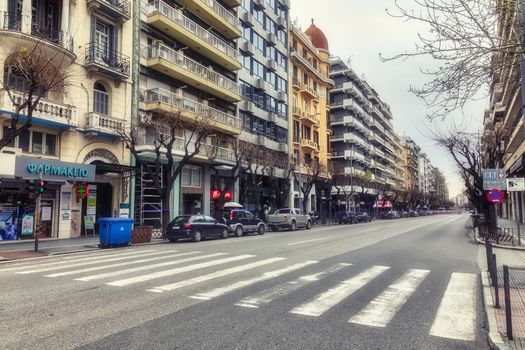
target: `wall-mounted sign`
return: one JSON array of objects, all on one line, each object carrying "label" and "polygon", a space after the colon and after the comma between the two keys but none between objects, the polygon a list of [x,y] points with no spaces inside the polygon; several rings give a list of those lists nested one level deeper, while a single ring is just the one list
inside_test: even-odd
[{"label": "wall-mounted sign", "polygon": [[[221,194],[221,191],[219,190],[211,190],[211,198],[214,199],[219,199]],[[232,199],[233,197],[232,192],[230,191],[226,191],[224,195],[224,199]]]},{"label": "wall-mounted sign", "polygon": [[488,201],[492,203],[502,203],[505,199],[503,191],[497,189],[493,189],[488,191],[486,196]]},{"label": "wall-mounted sign", "polygon": [[495,189],[504,190],[506,189],[506,174],[505,169],[482,169],[483,179],[483,190],[491,190]]},{"label": "wall-mounted sign", "polygon": [[511,191],[509,192],[516,191],[525,191],[525,178],[507,178],[506,183],[507,181],[507,191]]},{"label": "wall-mounted sign", "polygon": [[96,169],[95,165],[81,164],[65,162],[40,158],[27,157],[17,156],[15,163],[15,176],[25,179],[37,179],[61,181],[71,180],[74,181],[91,182],[95,180],[95,173]]}]

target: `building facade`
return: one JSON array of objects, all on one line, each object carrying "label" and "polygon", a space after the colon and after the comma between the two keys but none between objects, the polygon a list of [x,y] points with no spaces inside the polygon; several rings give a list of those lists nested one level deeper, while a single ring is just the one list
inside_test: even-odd
[{"label": "building facade", "polygon": [[420,190],[419,185],[419,156],[421,149],[411,138],[407,137],[403,137],[401,142],[404,150],[405,166],[405,180],[404,182],[406,191],[410,191],[417,192]]},{"label": "building facade", "polygon": [[[121,214],[126,215],[129,209],[128,187],[130,175],[129,155],[118,133],[129,129],[131,92],[130,61],[132,46],[131,2],[124,0],[115,5],[109,2],[96,0],[83,2],[33,0],[8,0],[0,3],[2,23],[0,27],[0,63],[3,74],[4,88],[0,93],[0,132],[3,138],[9,132],[11,117],[16,111],[16,104],[25,101],[30,84],[27,77],[21,74],[14,63],[14,57],[24,51],[31,54],[34,62],[40,59],[52,79],[61,76],[60,84],[49,91],[42,90],[42,96],[33,113],[31,129],[25,131],[2,150],[0,211],[14,214],[19,220],[24,215],[36,217],[38,234],[42,237],[68,238],[86,234],[85,217],[89,221]],[[31,185],[24,180],[45,180],[45,190],[40,199],[40,210],[35,213],[35,196],[27,190]],[[27,108],[20,112],[22,121],[27,120]],[[13,99],[8,96],[7,89],[11,91]]]},{"label": "building facade", "polygon": [[[138,141],[142,159],[147,161],[156,158],[152,147],[159,125],[152,126],[160,117],[180,120],[183,124],[173,148],[175,157],[182,157],[186,149],[194,147],[186,141],[192,139],[192,130],[204,121],[210,128],[198,154],[186,165],[175,181],[170,202],[171,212],[167,212],[162,205],[161,197],[152,185],[152,179],[144,165],[138,169],[135,179],[135,222],[144,225],[159,226],[162,215],[194,214],[199,213],[210,215],[214,208],[215,199],[211,197],[215,186],[221,186],[221,178],[229,175],[227,171],[234,163],[233,149],[230,140],[241,133],[242,124],[237,111],[237,103],[242,100],[236,74],[242,66],[238,59],[237,40],[243,34],[237,15],[237,8],[241,2],[232,0],[216,1],[180,0],[170,3],[159,0],[141,4],[140,57],[140,90],[138,127],[140,131]],[[207,151],[219,144],[213,161],[214,171],[210,168]]]},{"label": "building facade", "polygon": [[321,200],[330,196],[329,192],[324,194],[319,182],[313,185],[308,194],[302,189],[308,187],[303,183],[312,179],[315,172],[320,171],[320,178],[329,178],[328,169],[330,157],[330,139],[331,131],[329,123],[329,91],[335,85],[329,77],[329,49],[328,42],[324,34],[313,22],[304,33],[296,26],[291,27],[290,36],[291,98],[290,110],[291,114],[290,134],[293,158],[298,166],[295,170],[298,175],[292,180],[292,197],[290,201],[292,207],[303,208],[303,199],[306,199],[306,208],[310,211],[321,211],[324,206]]},{"label": "building facade", "polygon": [[240,178],[241,193],[239,197],[240,202],[248,209],[259,212],[264,205],[274,209],[284,206],[289,194],[288,176],[286,171],[289,148],[289,61],[288,41],[289,25],[289,0],[273,0],[267,1],[243,0],[239,15],[242,26],[242,38],[239,43],[240,58],[242,63],[242,68],[239,72],[239,83],[243,99],[239,106],[239,113],[242,123],[241,141],[259,146],[260,156],[254,159],[246,176]]}]

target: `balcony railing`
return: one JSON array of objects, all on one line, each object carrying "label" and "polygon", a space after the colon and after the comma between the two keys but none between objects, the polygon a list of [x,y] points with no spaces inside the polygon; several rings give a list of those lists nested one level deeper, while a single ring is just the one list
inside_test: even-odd
[{"label": "balcony railing", "polygon": [[[41,98],[35,109],[33,111],[33,118],[37,118],[73,126],[77,126],[76,108],[72,106],[57,102]],[[5,111],[12,112],[16,112],[16,106],[22,104],[26,99],[23,92],[20,92],[12,90],[11,93],[14,99],[14,104],[7,92],[1,92],[0,97],[1,109]],[[20,115],[27,115],[27,109],[26,109],[20,111]]]},{"label": "balcony railing", "polygon": [[200,116],[208,118],[236,128],[241,128],[241,119],[235,116],[195,101],[181,96],[160,88],[156,88],[145,91],[145,102],[164,103],[184,111],[194,113]]},{"label": "balcony railing", "polygon": [[218,14],[235,27],[237,28],[241,28],[240,22],[235,15],[230,12],[227,10],[215,0],[200,0],[211,8]]},{"label": "balcony railing", "polygon": [[147,5],[148,7],[148,16],[152,16],[158,12],[167,17],[171,20],[177,23],[192,33],[216,48],[231,58],[237,59],[237,53],[236,49],[230,46],[225,42],[187,17],[180,11],[175,9],[162,1],[156,1]]},{"label": "balcony railing", "polygon": [[129,19],[131,16],[131,9],[130,2],[126,0],[87,0],[88,8],[91,6],[96,7],[100,7],[101,11],[109,15],[117,18],[122,17]]},{"label": "balcony railing", "polygon": [[316,142],[312,140],[302,138],[301,141],[301,145],[305,147],[309,147],[318,150],[318,146],[317,142]]},{"label": "balcony railing", "polygon": [[1,29],[3,30],[14,31],[27,34],[59,46],[71,52],[75,51],[72,37],[68,34],[48,26],[45,26],[33,20],[31,15],[25,14],[21,12],[2,12],[2,18]]},{"label": "balcony railing", "polygon": [[146,58],[150,59],[155,58],[159,58],[164,59],[190,72],[200,76],[209,81],[229,91],[240,95],[240,90],[238,84],[232,80],[229,79],[220,74],[215,72],[203,65],[185,56],[181,53],[174,50],[163,44],[159,43],[158,44],[147,47]]},{"label": "balcony railing", "polygon": [[85,54],[85,64],[88,65],[95,64],[102,67],[107,70],[111,72],[125,77],[129,77],[130,64],[130,60],[128,56],[124,55],[119,52],[114,50],[110,50],[95,42],[90,42],[92,43],[87,44]]},{"label": "balcony railing", "polygon": [[86,129],[94,129],[98,131],[106,131],[117,134],[117,133],[126,131],[127,125],[125,120],[112,117],[102,114],[95,112],[91,112],[86,114]]}]

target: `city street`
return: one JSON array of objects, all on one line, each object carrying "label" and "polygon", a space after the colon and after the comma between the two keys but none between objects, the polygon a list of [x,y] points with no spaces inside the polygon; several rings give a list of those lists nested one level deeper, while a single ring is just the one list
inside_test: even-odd
[{"label": "city street", "polygon": [[159,244],[48,257],[25,261],[0,264],[0,284],[2,292],[0,307],[0,348],[7,349],[380,349],[489,349],[485,332],[479,272],[477,264],[478,246],[465,228],[468,215],[438,215],[425,217],[377,221],[367,224],[325,226],[291,232],[268,232],[262,236],[209,240],[198,243]]}]

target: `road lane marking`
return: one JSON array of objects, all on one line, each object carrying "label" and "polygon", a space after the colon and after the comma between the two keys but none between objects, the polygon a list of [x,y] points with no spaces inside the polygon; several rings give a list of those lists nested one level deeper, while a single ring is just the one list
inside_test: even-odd
[{"label": "road lane marking", "polygon": [[451,276],[449,283],[445,292],[429,334],[435,336],[445,338],[468,341],[474,341],[476,333],[476,303],[475,301],[477,274],[463,273],[458,273],[454,272]]},{"label": "road lane marking", "polygon": [[375,227],[377,228],[373,228],[359,231],[359,233],[369,232],[370,231],[378,230],[381,228],[379,227]]},{"label": "road lane marking", "polygon": [[195,252],[179,253],[167,254],[151,258],[130,261],[121,263],[98,266],[76,270],[62,272],[45,275],[45,277],[49,277],[51,278],[78,274],[95,271],[113,268],[118,267],[150,262],[166,259],[180,257],[194,254],[203,253],[200,251],[193,251]]},{"label": "road lane marking", "polygon": [[121,253],[106,253],[90,254],[86,257],[79,257],[78,255],[58,258],[56,257],[48,257],[56,260],[49,262],[39,263],[35,263],[35,261],[27,262],[22,265],[17,264],[4,269],[0,269],[0,272],[18,270],[34,268],[38,268],[68,263],[71,263],[71,259],[75,262],[82,261],[88,261],[115,256],[124,256],[151,251],[152,252],[156,250],[141,250],[139,251],[129,251]]},{"label": "road lane marking", "polygon": [[295,291],[311,283],[319,280],[345,267],[351,266],[353,264],[342,263],[334,265],[323,271],[315,274],[302,276],[294,280],[279,284],[271,288],[255,294],[242,300],[235,304],[235,305],[244,307],[257,308],[261,305],[270,303],[271,301]]},{"label": "road lane marking", "polygon": [[110,277],[113,277],[136,272],[150,270],[162,267],[177,265],[183,263],[206,259],[214,257],[227,255],[227,253],[215,253],[211,254],[193,257],[182,259],[178,259],[171,261],[160,263],[153,264],[120,270],[104,273],[86,276],[74,279],[80,281],[89,281],[102,279]]},{"label": "road lane marking", "polygon": [[206,275],[200,276],[186,280],[174,283],[164,285],[148,289],[148,291],[153,292],[160,293],[173,290],[184,287],[192,285],[206,281],[240,272],[257,267],[273,263],[278,261],[285,260],[285,258],[277,257],[275,258],[270,258],[259,261],[249,264],[230,268],[223,270],[217,271],[213,273]]},{"label": "road lane marking", "polygon": [[332,236],[328,236],[330,237],[325,237],[314,239],[304,241],[296,242],[288,244],[286,245],[290,246],[302,244],[307,243],[323,240],[328,239],[334,237]]},{"label": "road lane marking", "polygon": [[325,292],[320,294],[309,301],[291,310],[290,313],[311,316],[319,316],[350,296],[355,292],[390,268],[385,266],[372,266],[353,277],[342,282],[334,288],[332,288]]},{"label": "road lane marking", "polygon": [[224,287],[220,287],[204,293],[200,293],[190,297],[194,299],[209,300],[224,295],[238,289],[261,282],[267,280],[275,278],[292,271],[297,270],[306,266],[318,263],[318,261],[307,261],[292,265],[288,266],[288,267],[264,273],[256,277],[246,280],[237,282],[233,284]]},{"label": "road lane marking", "polygon": [[125,256],[119,255],[118,256],[105,259],[100,259],[95,261],[81,262],[75,261],[75,263],[62,266],[49,266],[42,268],[38,268],[31,270],[17,271],[16,274],[29,274],[48,271],[66,269],[74,267],[82,266],[91,265],[108,262],[119,261],[128,259],[132,259],[141,257],[152,256],[161,254],[165,254],[165,252],[151,251],[150,252],[146,252],[138,254],[129,254]]},{"label": "road lane marking", "polygon": [[394,283],[389,286],[386,290],[377,297],[367,306],[347,322],[370,326],[379,327],[386,327],[399,310],[406,302],[411,295],[425,278],[430,271],[426,270],[410,269]]},{"label": "road lane marking", "polygon": [[191,271],[202,269],[204,268],[237,261],[254,257],[256,256],[247,254],[212,261],[173,269],[170,270],[160,271],[149,274],[138,276],[106,283],[107,285],[116,286],[125,286],[137,283],[151,280]]}]

